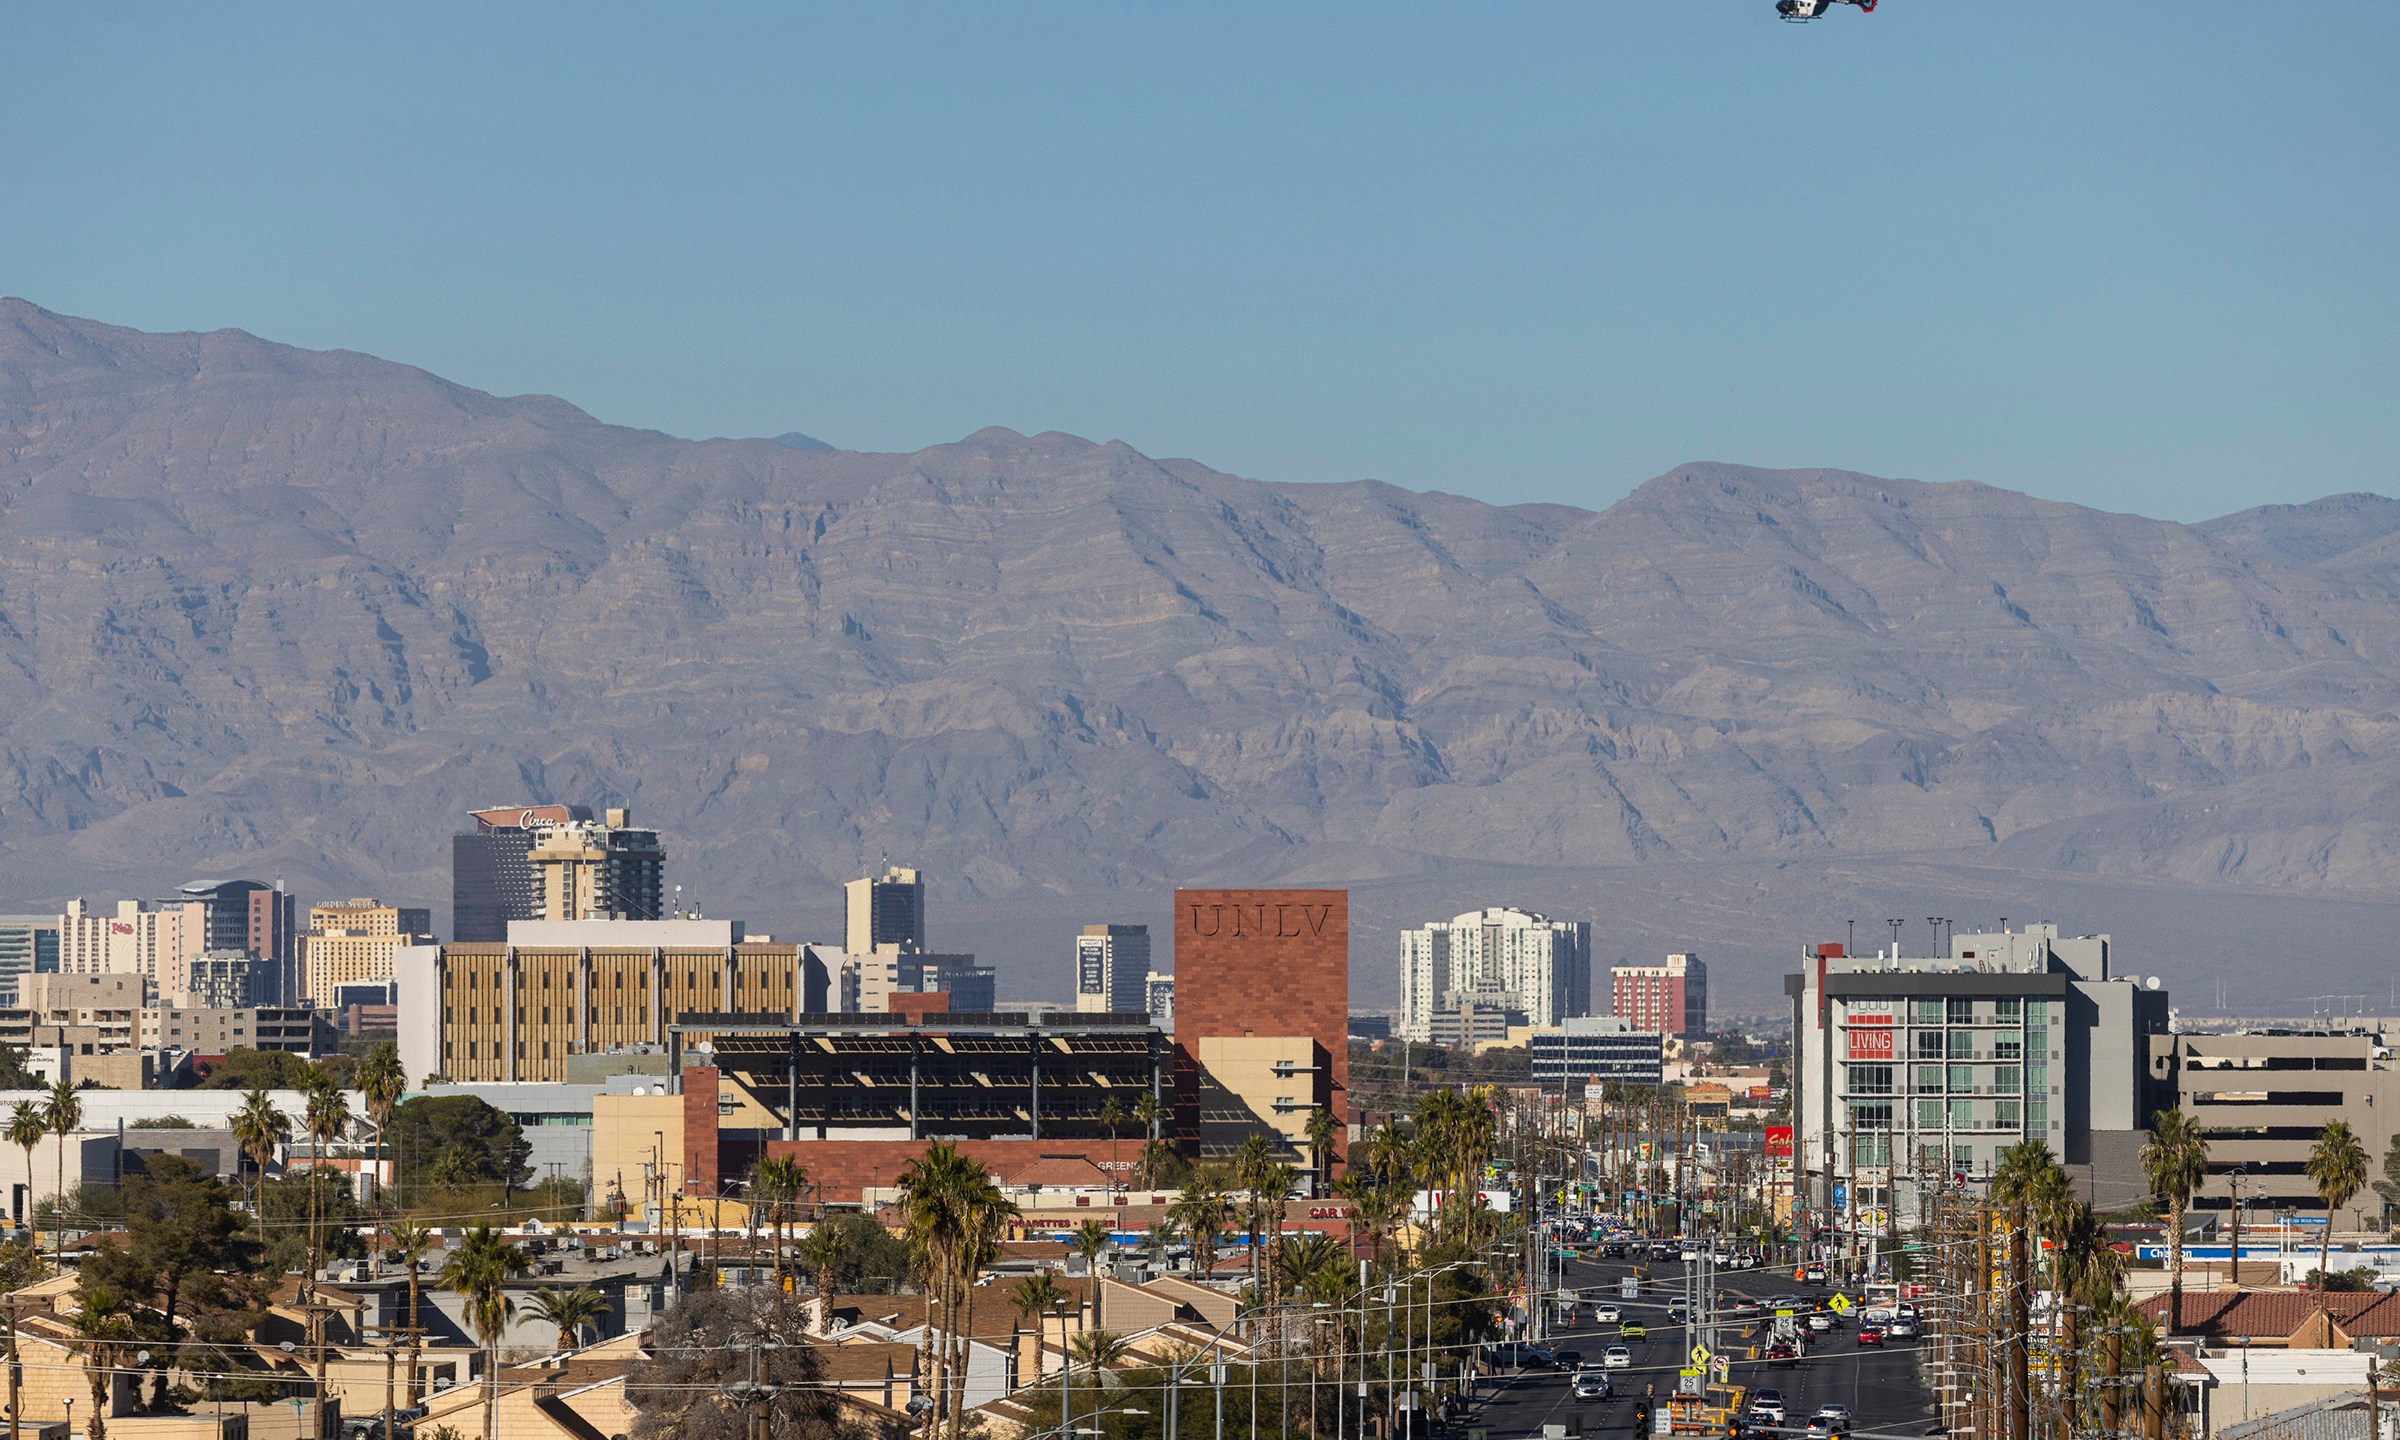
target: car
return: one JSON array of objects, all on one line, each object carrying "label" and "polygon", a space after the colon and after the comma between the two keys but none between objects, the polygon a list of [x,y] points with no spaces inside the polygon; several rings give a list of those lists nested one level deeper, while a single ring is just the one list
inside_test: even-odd
[{"label": "car", "polygon": [[1630,1349],[1623,1345],[1612,1345],[1603,1349],[1601,1364],[1605,1369],[1630,1368],[1632,1364],[1632,1355]]},{"label": "car", "polygon": [[1618,1327],[1619,1339],[1633,1341],[1646,1340],[1647,1336],[1646,1328],[1639,1320],[1622,1320]]},{"label": "car", "polygon": [[1623,1319],[1620,1306],[1612,1304],[1603,1304],[1594,1306],[1593,1317],[1594,1324],[1604,1325],[1617,1324]]},{"label": "car", "polygon": [[1799,1357],[1798,1347],[1792,1342],[1787,1340],[1778,1340],[1769,1344],[1764,1353],[1765,1362],[1772,1366],[1789,1367],[1795,1364]]},{"label": "car", "polygon": [[1826,1283],[1827,1273],[1825,1266],[1821,1264],[1810,1264],[1804,1270],[1804,1283],[1821,1285]]},{"label": "car", "polygon": [[1685,1322],[1689,1317],[1689,1309],[1683,1302],[1671,1302],[1667,1309],[1667,1314],[1670,1321],[1679,1324]]},{"label": "car", "polygon": [[1885,1332],[1881,1327],[1873,1325],[1862,1325],[1856,1336],[1856,1345],[1863,1347],[1884,1345],[1886,1337]]},{"label": "car", "polygon": [[1812,1310],[1805,1318],[1804,1324],[1809,1331],[1817,1333],[1827,1333],[1837,1328],[1837,1317],[1825,1310]]},{"label": "car", "polygon": [[1557,1368],[1565,1370],[1579,1370],[1584,1368],[1585,1361],[1583,1353],[1578,1350],[1562,1348],[1554,1352],[1552,1359]]},{"label": "car", "polygon": [[1884,1332],[1889,1339],[1903,1340],[1916,1338],[1920,1332],[1916,1320],[1906,1316],[1895,1317]]},{"label": "car", "polygon": [[1578,1400],[1602,1400],[1610,1398],[1612,1388],[1609,1376],[1605,1370],[1586,1370],[1574,1376],[1572,1389],[1573,1397]]},{"label": "car", "polygon": [[1811,1421],[1812,1430],[1821,1422],[1826,1428],[1826,1433],[1836,1435],[1847,1434],[1853,1426],[1853,1417],[1850,1408],[1838,1403],[1829,1403],[1819,1407]]},{"label": "car", "polygon": [[1762,1388],[1753,1392],[1750,1398],[1749,1411],[1751,1418],[1756,1422],[1780,1426],[1786,1423],[1787,1413],[1784,1398],[1780,1390],[1773,1388]]},{"label": "car", "polygon": [[1757,1300],[1747,1297],[1737,1297],[1732,1300],[1727,1312],[1732,1316],[1739,1317],[1755,1316],[1761,1313],[1761,1305]]},{"label": "car", "polygon": [[1560,1368],[1556,1355],[1547,1347],[1536,1344],[1527,1344],[1522,1347],[1523,1353],[1519,1363],[1524,1369],[1555,1369]]}]

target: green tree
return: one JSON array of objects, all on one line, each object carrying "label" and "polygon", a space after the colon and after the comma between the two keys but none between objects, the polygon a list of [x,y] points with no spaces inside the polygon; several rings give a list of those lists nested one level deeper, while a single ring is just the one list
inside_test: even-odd
[{"label": "green tree", "polygon": [[1194,1278],[1203,1282],[1213,1273],[1218,1244],[1231,1218],[1232,1206],[1227,1192],[1213,1178],[1196,1175],[1187,1182],[1169,1208],[1170,1219],[1190,1238],[1193,1249]]},{"label": "green tree", "polygon": [[153,1116],[131,1121],[128,1128],[139,1130],[189,1130],[200,1128],[189,1118],[179,1115]]},{"label": "green tree", "polygon": [[571,1289],[561,1286],[546,1286],[537,1289],[528,1297],[527,1308],[535,1317],[557,1329],[559,1352],[564,1353],[577,1348],[581,1332],[588,1327],[597,1327],[609,1314],[608,1303],[600,1291],[587,1285]]},{"label": "green tree", "polygon": [[201,1081],[198,1088],[208,1090],[295,1090],[303,1087],[311,1067],[306,1057],[287,1052],[236,1049],[228,1052]]},{"label": "green tree", "polygon": [[787,1223],[794,1215],[798,1199],[808,1182],[806,1169],[795,1158],[788,1156],[771,1156],[760,1160],[754,1169],[750,1195],[753,1207],[765,1207],[771,1222],[775,1272],[779,1279],[785,1272]]},{"label": "green tree", "polygon": [[2325,1123],[2304,1167],[2326,1209],[2325,1225],[2320,1237],[2320,1294],[2327,1265],[2334,1212],[2349,1201],[2367,1183],[2369,1159],[2362,1143],[2346,1122],[2337,1119]]},{"label": "green tree", "polygon": [[[53,1085],[48,1092],[43,1112],[45,1126],[57,1140],[57,1178],[56,1193],[63,1197],[67,1193],[64,1181],[64,1140],[80,1126],[83,1113],[81,1103],[74,1089],[68,1082],[61,1080]],[[55,1233],[54,1254],[63,1255],[63,1223]]]},{"label": "green tree", "polygon": [[[122,1186],[125,1238],[121,1244],[96,1249],[81,1266],[80,1283],[103,1286],[158,1313],[161,1346],[173,1346],[176,1366],[195,1371],[224,1370],[226,1357],[213,1348],[183,1341],[188,1318],[194,1335],[212,1328],[205,1322],[246,1311],[257,1298],[248,1282],[255,1271],[259,1250],[233,1206],[234,1192],[194,1161],[179,1155],[157,1154],[146,1158],[144,1172],[129,1175]],[[166,1408],[169,1364],[155,1367],[149,1409]]]},{"label": "green tree", "polygon": [[1055,1313],[1060,1319],[1062,1349],[1066,1339],[1065,1309],[1069,1303],[1067,1296],[1057,1285],[1050,1272],[1045,1270],[1018,1283],[1009,1294],[1010,1303],[1024,1319],[1034,1324],[1037,1345],[1046,1338],[1047,1318]]},{"label": "green tree", "polygon": [[360,1062],[353,1074],[353,1083],[361,1092],[368,1120],[375,1128],[377,1141],[388,1157],[391,1127],[400,1100],[406,1089],[406,1077],[394,1042],[377,1043]]},{"label": "green tree", "polygon": [[1128,1111],[1115,1095],[1110,1095],[1105,1099],[1096,1116],[1097,1122],[1106,1132],[1110,1139],[1110,1172],[1108,1183],[1112,1188],[1118,1183],[1116,1165],[1118,1158],[1117,1144],[1120,1131],[1130,1117]]},{"label": "green tree", "polygon": [[113,1378],[138,1336],[135,1321],[122,1296],[104,1285],[82,1287],[79,1311],[74,1320],[74,1348],[83,1356],[91,1406],[84,1433],[86,1440],[105,1440],[106,1418]]},{"label": "green tree", "polygon": [[330,1147],[347,1131],[351,1118],[347,1096],[327,1071],[311,1069],[305,1087],[305,1127],[311,1142],[311,1164],[306,1178],[310,1201],[308,1266],[304,1294],[312,1297],[323,1263],[321,1236],[323,1182],[328,1175],[339,1175],[328,1164]]},{"label": "green tree", "polygon": [[475,1096],[417,1096],[401,1103],[395,1113],[393,1132],[404,1185],[428,1179],[451,1185],[493,1182],[520,1188],[532,1178],[527,1162],[531,1149],[513,1119]]},{"label": "green tree", "polygon": [[505,1282],[528,1271],[530,1263],[524,1252],[504,1239],[492,1226],[480,1225],[471,1228],[446,1262],[440,1276],[443,1285],[465,1300],[468,1321],[484,1351],[485,1385],[484,1424],[485,1440],[494,1440],[498,1397],[498,1346],[514,1307],[505,1294]]},{"label": "green tree", "polygon": [[2400,1208],[2400,1133],[2391,1137],[2381,1168],[2382,1178],[2375,1180],[2372,1187],[2382,1200],[2386,1219],[2395,1208]]},{"label": "green tree", "polygon": [[2159,1112],[2153,1118],[2151,1136],[2140,1151],[2140,1163],[2154,1192],[2167,1201],[2171,1272],[2167,1333],[2172,1336],[2180,1327],[2183,1276],[2184,1214],[2190,1198],[2205,1177],[2209,1146],[2196,1121],[2177,1108]]},{"label": "green tree", "polygon": [[1340,1126],[1329,1109],[1320,1105],[1312,1110],[1306,1123],[1306,1135],[1310,1149],[1310,1165],[1314,1180],[1311,1193],[1321,1196],[1330,1192],[1332,1182],[1331,1165],[1335,1141],[1340,1131]]},{"label": "green tree", "polygon": [[243,1105],[232,1118],[231,1133],[238,1147],[251,1162],[256,1178],[253,1185],[252,1204],[258,1220],[260,1246],[263,1250],[266,1240],[263,1195],[267,1169],[280,1145],[291,1134],[291,1124],[264,1088],[253,1088],[247,1094]]},{"label": "green tree", "polygon": [[818,1294],[875,1294],[892,1292],[912,1271],[908,1247],[869,1215],[850,1213],[815,1222],[797,1244],[798,1258],[812,1273],[814,1286]]},{"label": "green tree", "polygon": [[1156,1186],[1160,1152],[1165,1150],[1161,1135],[1162,1109],[1155,1094],[1146,1090],[1138,1098],[1133,1108],[1133,1117],[1142,1128],[1144,1143],[1137,1160],[1140,1187],[1147,1190]]},{"label": "green tree", "polygon": [[26,1067],[27,1053],[23,1047],[0,1045],[0,1090],[22,1091],[42,1088],[40,1078]]},{"label": "green tree", "polygon": [[[972,1289],[983,1268],[996,1256],[1005,1221],[1017,1215],[1017,1207],[1005,1198],[982,1165],[966,1157],[947,1141],[936,1141],[904,1170],[899,1181],[904,1238],[940,1320],[937,1355],[932,1356],[939,1400],[935,1422],[946,1416],[955,1440],[964,1410],[957,1402],[957,1389],[963,1382],[964,1338],[971,1330]],[[928,1326],[928,1345],[936,1344],[936,1333]]]},{"label": "green tree", "polygon": [[[28,1177],[33,1175],[33,1153],[47,1134],[47,1122],[41,1107],[31,1102],[21,1101],[14,1106],[8,1121],[6,1137],[9,1143],[21,1148],[25,1153]],[[19,1217],[29,1223],[33,1222],[33,1216]]]}]

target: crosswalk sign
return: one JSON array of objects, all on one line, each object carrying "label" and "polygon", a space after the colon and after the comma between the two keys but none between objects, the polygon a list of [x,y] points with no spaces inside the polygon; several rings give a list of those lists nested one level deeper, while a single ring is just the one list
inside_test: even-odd
[{"label": "crosswalk sign", "polygon": [[1702,1369],[1706,1368],[1713,1357],[1712,1352],[1704,1345],[1695,1343],[1691,1348],[1689,1354],[1689,1364],[1693,1367]]},{"label": "crosswalk sign", "polygon": [[1844,1294],[1837,1293],[1828,1302],[1828,1307],[1837,1315],[1846,1315],[1853,1306],[1853,1302]]}]

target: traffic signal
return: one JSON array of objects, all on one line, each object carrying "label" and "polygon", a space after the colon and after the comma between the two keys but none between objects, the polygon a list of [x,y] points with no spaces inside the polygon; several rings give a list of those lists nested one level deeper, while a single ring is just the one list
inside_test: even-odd
[{"label": "traffic signal", "polygon": [[1633,1428],[1636,1435],[1648,1434],[1651,1430],[1652,1418],[1652,1405],[1647,1399],[1636,1401],[1633,1407]]}]

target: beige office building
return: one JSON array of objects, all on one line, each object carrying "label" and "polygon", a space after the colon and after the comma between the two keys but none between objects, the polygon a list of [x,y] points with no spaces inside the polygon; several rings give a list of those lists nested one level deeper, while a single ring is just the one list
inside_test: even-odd
[{"label": "beige office building", "polygon": [[93,910],[80,898],[70,900],[60,919],[60,972],[67,974],[137,974],[150,981],[156,993],[171,993],[182,984],[184,962],[207,949],[207,908],[200,902],[170,902],[118,901],[111,914]]},{"label": "beige office building", "polygon": [[363,898],[314,906],[309,910],[309,930],[298,941],[301,992],[307,1003],[329,1007],[341,985],[393,980],[395,952],[404,945],[432,943],[429,910],[394,906]]}]

